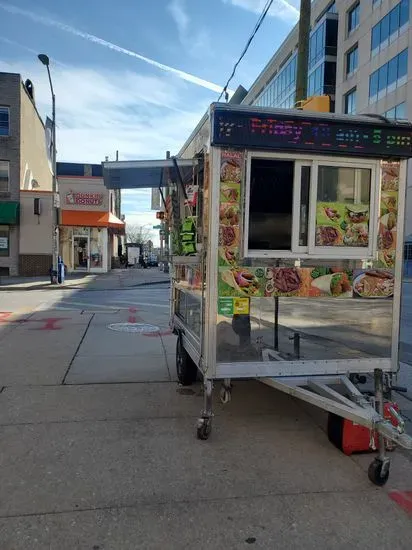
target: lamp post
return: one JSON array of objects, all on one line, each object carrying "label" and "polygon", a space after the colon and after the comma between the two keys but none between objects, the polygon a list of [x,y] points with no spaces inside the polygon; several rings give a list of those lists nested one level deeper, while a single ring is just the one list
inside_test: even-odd
[{"label": "lamp post", "polygon": [[56,123],[55,100],[55,95],[50,70],[50,62],[49,57],[45,54],[39,54],[38,58],[42,64],[46,67],[48,76],[52,98],[52,181],[53,203],[54,218],[52,226],[52,262],[53,264],[52,269],[57,272],[58,270],[59,245],[58,234],[59,218],[58,214],[57,191],[56,151]]}]

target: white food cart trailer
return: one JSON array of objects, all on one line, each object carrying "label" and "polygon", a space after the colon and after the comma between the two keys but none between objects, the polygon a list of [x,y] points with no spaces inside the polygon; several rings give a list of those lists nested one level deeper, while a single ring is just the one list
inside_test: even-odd
[{"label": "white food cart trailer", "polygon": [[[212,388],[215,380],[222,380],[221,401],[230,401],[232,379],[256,378],[275,388],[370,429],[372,449],[377,442],[378,455],[369,468],[369,479],[380,486],[388,480],[390,461],[385,450],[389,441],[412,450],[412,440],[404,431],[404,422],[393,406],[384,415],[384,402],[397,382],[403,243],[407,159],[412,157],[412,124],[391,122],[382,117],[324,114],[216,104],[211,105],[208,115],[186,145],[180,158],[173,160],[176,171],[168,208],[173,244],[172,327],[178,337],[176,357],[179,382],[185,386],[195,381],[200,371],[204,385],[204,408],[196,430],[200,440],[210,437],[212,422]],[[372,397],[359,389],[369,379],[375,384]],[[187,196],[188,185],[197,192],[195,200]]]}]

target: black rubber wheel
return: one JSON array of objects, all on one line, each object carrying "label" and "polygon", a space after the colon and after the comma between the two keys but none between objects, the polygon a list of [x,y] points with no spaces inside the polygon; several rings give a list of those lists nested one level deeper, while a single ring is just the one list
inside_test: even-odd
[{"label": "black rubber wheel", "polygon": [[183,345],[181,335],[179,335],[177,340],[176,353],[176,362],[177,376],[180,383],[184,386],[190,385],[196,381],[197,377],[197,367],[185,349]]},{"label": "black rubber wheel", "polygon": [[384,486],[389,478],[389,465],[384,476],[381,475],[382,471],[383,465],[382,461],[377,458],[369,465],[368,471],[368,476],[371,482],[378,486]]},{"label": "black rubber wheel", "polygon": [[210,418],[202,418],[197,428],[197,438],[201,440],[206,440],[210,437],[212,427],[212,423]]}]

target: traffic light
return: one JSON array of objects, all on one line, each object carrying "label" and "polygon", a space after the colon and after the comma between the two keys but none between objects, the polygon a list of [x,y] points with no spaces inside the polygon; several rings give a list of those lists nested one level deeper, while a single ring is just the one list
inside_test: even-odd
[{"label": "traffic light", "polygon": [[165,212],[161,211],[157,212],[156,213],[156,219],[160,220],[164,220],[165,216]]}]

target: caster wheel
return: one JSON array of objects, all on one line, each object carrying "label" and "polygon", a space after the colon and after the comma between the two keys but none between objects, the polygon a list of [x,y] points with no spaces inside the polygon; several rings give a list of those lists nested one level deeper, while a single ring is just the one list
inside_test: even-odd
[{"label": "caster wheel", "polygon": [[197,438],[201,440],[206,440],[209,438],[211,431],[212,427],[212,423],[210,418],[201,418],[198,423],[197,430]]},{"label": "caster wheel", "polygon": [[224,386],[222,386],[220,390],[220,399],[223,404],[226,404],[230,402],[231,400],[231,389],[228,388]]},{"label": "caster wheel", "polygon": [[177,340],[176,353],[176,365],[178,381],[184,386],[188,386],[195,382],[197,378],[197,367],[185,349],[183,345],[182,339],[180,335]]},{"label": "caster wheel", "polygon": [[385,464],[380,460],[377,457],[370,465],[368,469],[368,476],[371,482],[378,486],[384,486],[389,478],[389,464],[387,465],[386,470],[382,477],[383,464]]}]

